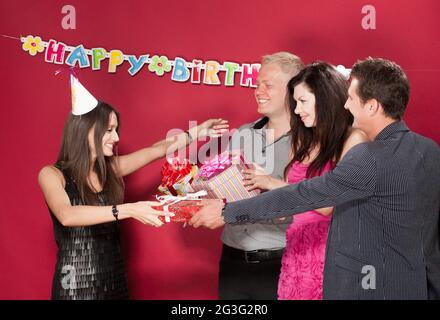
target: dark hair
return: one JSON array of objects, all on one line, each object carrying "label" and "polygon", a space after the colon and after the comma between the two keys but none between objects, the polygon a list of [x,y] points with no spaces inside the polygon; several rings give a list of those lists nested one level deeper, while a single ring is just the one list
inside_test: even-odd
[{"label": "dark hair", "polygon": [[[288,96],[291,119],[292,147],[293,158],[285,170],[285,176],[294,162],[302,162],[310,156],[310,152],[316,147],[319,147],[319,151],[316,157],[312,161],[308,168],[306,176],[310,177],[321,174],[323,168],[330,161],[338,161],[341,155],[344,143],[347,137],[348,130],[354,120],[350,112],[344,109],[344,105],[347,99],[348,83],[338,71],[331,65],[325,62],[318,61],[308,66],[304,69],[296,76],[289,81],[288,86]],[[293,96],[295,86],[301,83],[305,84],[315,96],[315,126],[311,128],[307,128],[301,120],[299,115],[295,114],[296,102]]]},{"label": "dark hair", "polygon": [[90,160],[91,154],[88,137],[89,132],[94,128],[94,141],[97,157],[93,169],[97,174],[99,181],[103,188],[103,193],[111,203],[118,204],[123,202],[124,192],[124,184],[121,176],[117,173],[118,169],[116,158],[117,152],[117,147],[115,146],[115,155],[108,157],[104,156],[102,146],[102,139],[108,127],[111,113],[115,112],[118,122],[118,134],[120,127],[119,113],[113,107],[106,103],[99,101],[97,107],[91,111],[85,114],[80,116],[69,114],[64,129],[61,146],[56,165],[73,178],[84,203],[89,205],[98,204],[97,190],[92,190],[88,181],[88,177],[90,170]]},{"label": "dark hair", "polygon": [[370,57],[365,60],[357,62],[353,67],[351,74],[352,77],[358,79],[358,84],[357,93],[363,103],[371,99],[376,99],[382,106],[385,114],[393,119],[400,120],[404,113],[409,100],[410,85],[406,75],[400,66],[391,61],[383,59]]}]

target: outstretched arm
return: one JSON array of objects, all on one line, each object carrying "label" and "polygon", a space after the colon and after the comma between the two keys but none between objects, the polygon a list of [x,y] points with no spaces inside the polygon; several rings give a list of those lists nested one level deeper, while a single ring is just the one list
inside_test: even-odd
[{"label": "outstretched arm", "polygon": [[191,138],[195,140],[198,138],[207,136],[216,137],[220,135],[228,129],[228,124],[226,120],[220,119],[211,119],[204,122],[200,125],[192,128],[188,130],[188,133],[184,132],[157,142],[151,146],[126,155],[119,156],[118,159],[119,172],[121,176],[125,176],[137,170],[154,161],[164,157],[168,154],[172,154],[177,150],[187,146],[191,142]]},{"label": "outstretched arm", "polygon": [[[319,208],[335,206],[353,200],[367,198],[373,194],[376,186],[376,164],[374,156],[370,152],[367,144],[361,144],[352,148],[334,170],[327,173],[325,175],[306,180],[298,184],[287,186],[270,191],[249,199],[228,203],[223,212],[223,219],[225,223],[236,224],[254,222],[261,220],[283,217]],[[194,227],[205,226],[212,228],[220,226],[218,217],[221,216],[221,207],[217,204],[209,204],[193,217],[191,223]],[[213,216],[218,216],[215,220]]]},{"label": "outstretched arm", "polygon": [[[48,206],[57,219],[63,226],[70,227],[87,226],[114,221],[116,220],[113,215],[111,206],[85,206],[87,205],[72,206],[63,185],[64,181],[62,173],[54,167],[50,166],[46,166],[40,171],[38,180]],[[158,218],[161,216],[170,216],[170,214],[165,212],[155,210],[150,207],[153,205],[159,205],[160,203],[145,201],[140,202],[121,204],[117,206],[119,212],[118,219],[122,219],[133,218],[143,223],[158,227],[163,224]]]},{"label": "outstretched arm", "polygon": [[322,176],[313,178],[294,185],[291,185],[268,192],[253,198],[231,203],[227,205],[224,211],[224,218],[226,223],[241,223],[257,221],[263,219],[286,216],[319,208],[334,206],[357,199],[363,199],[373,194],[376,184],[376,164],[373,156],[368,149],[368,144],[361,144],[351,149],[340,163],[331,171]]}]

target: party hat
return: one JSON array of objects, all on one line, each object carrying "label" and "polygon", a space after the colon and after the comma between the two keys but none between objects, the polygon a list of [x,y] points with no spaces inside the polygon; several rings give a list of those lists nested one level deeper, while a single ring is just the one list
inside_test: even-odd
[{"label": "party hat", "polygon": [[96,107],[98,103],[97,99],[84,87],[75,76],[71,74],[70,77],[71,84],[72,106],[72,115],[82,115],[88,113]]}]

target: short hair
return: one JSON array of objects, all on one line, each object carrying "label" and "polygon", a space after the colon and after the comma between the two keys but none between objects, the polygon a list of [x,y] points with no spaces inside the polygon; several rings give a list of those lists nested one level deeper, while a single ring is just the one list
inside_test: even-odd
[{"label": "short hair", "polygon": [[270,64],[274,63],[281,67],[283,72],[291,76],[292,77],[299,73],[305,66],[301,58],[291,53],[287,52],[278,52],[273,54],[267,55],[262,56],[262,65]]},{"label": "short hair", "polygon": [[385,59],[368,57],[366,60],[358,61],[353,67],[351,73],[351,77],[358,79],[358,83],[357,93],[363,103],[371,99],[376,99],[382,106],[385,114],[393,119],[400,120],[405,112],[409,99],[410,86],[408,78],[400,66],[393,62]]}]

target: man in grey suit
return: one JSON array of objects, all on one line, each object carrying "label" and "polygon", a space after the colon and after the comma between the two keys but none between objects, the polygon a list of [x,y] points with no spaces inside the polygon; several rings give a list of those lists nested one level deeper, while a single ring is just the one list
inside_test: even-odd
[{"label": "man in grey suit", "polygon": [[328,237],[324,275],[324,299],[440,299],[440,259],[439,236],[440,188],[440,149],[434,141],[410,131],[402,120],[409,98],[409,82],[403,70],[395,63],[382,59],[369,59],[354,64],[348,99],[345,106],[354,116],[353,126],[363,130],[372,141],[353,147],[333,170],[324,175],[265,193],[253,198],[230,203],[225,206],[219,201],[207,201],[205,206],[189,223],[195,227],[203,226],[215,229],[225,223],[238,224],[291,215],[318,208],[335,206]]}]

